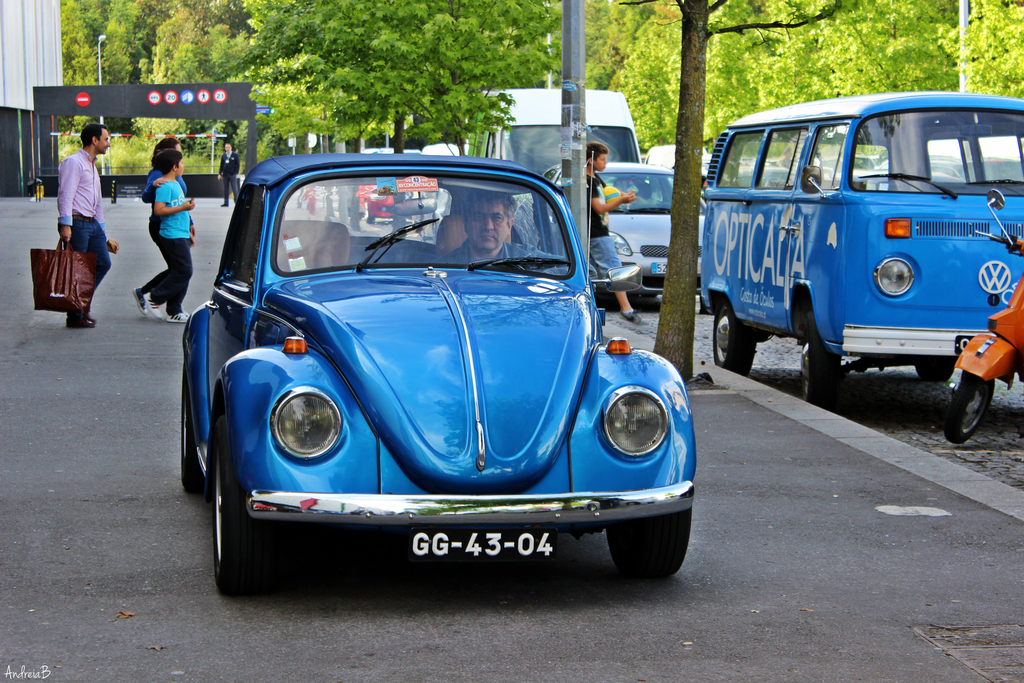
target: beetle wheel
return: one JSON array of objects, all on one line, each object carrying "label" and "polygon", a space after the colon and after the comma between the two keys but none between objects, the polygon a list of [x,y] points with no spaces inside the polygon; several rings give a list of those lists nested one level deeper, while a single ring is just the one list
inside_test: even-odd
[{"label": "beetle wheel", "polygon": [[187,381],[186,371],[183,370],[181,397],[181,422],[180,457],[181,483],[187,493],[203,493],[205,484],[205,477],[200,464],[191,412],[191,403]]},{"label": "beetle wheel", "polygon": [[660,578],[675,574],[682,565],[688,548],[692,517],[692,509],[662,516],[625,522],[606,528],[606,534],[613,561],[623,575],[634,578]]},{"label": "beetle wheel", "polygon": [[226,419],[222,414],[215,423],[210,470],[213,477],[213,543],[216,584],[221,593],[228,595],[260,594],[271,590],[274,580],[273,529],[268,522],[251,518],[246,510],[245,495],[235,475],[228,446]]},{"label": "beetle wheel", "polygon": [[715,318],[713,330],[713,340],[714,362],[718,366],[741,375],[747,375],[750,371],[756,351],[756,342],[753,330],[738,320],[729,301],[724,298],[715,309]]},{"label": "beetle wheel", "polygon": [[841,356],[829,352],[817,330],[813,310],[807,313],[805,328],[805,337],[801,355],[801,372],[803,399],[809,403],[830,411],[834,411],[838,402],[839,387],[842,376]]},{"label": "beetle wheel", "polygon": [[991,402],[994,390],[994,380],[986,381],[979,377],[964,371],[954,391],[953,398],[947,413],[944,426],[945,437],[952,443],[961,444],[967,441],[978,428]]}]

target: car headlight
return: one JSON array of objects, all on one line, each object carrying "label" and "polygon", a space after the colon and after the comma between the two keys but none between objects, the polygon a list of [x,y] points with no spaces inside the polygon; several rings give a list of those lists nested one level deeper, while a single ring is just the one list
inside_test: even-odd
[{"label": "car headlight", "polygon": [[315,458],[329,451],[336,444],[341,432],[341,416],[336,404],[324,393],[312,387],[300,387],[291,390],[281,397],[275,405],[270,417],[271,429],[275,439],[280,446],[291,455],[305,459]]},{"label": "car headlight", "polygon": [[889,258],[882,261],[876,268],[874,272],[874,277],[876,284],[883,293],[890,296],[898,296],[908,291],[914,281],[914,271],[908,262],[900,258]]},{"label": "car headlight", "polygon": [[609,232],[609,235],[613,240],[617,254],[621,256],[632,256],[633,252],[628,242],[620,235],[613,232]]},{"label": "car headlight", "polygon": [[603,427],[606,436],[613,446],[627,455],[638,456],[649,453],[662,443],[668,431],[668,413],[660,398],[653,391],[637,386],[628,386],[616,390],[606,402],[603,417]]}]

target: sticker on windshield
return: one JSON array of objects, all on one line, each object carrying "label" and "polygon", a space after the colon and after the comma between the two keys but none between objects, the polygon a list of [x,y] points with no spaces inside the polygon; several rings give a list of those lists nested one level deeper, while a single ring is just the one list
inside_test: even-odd
[{"label": "sticker on windshield", "polygon": [[438,191],[438,183],[437,179],[420,176],[412,176],[405,178],[397,179],[396,186],[398,191],[403,192],[425,192]]},{"label": "sticker on windshield", "polygon": [[284,238],[283,243],[286,251],[291,252],[298,251],[302,249],[300,238],[297,237],[289,238],[285,235]]},{"label": "sticker on windshield", "polygon": [[379,177],[376,179],[377,183],[377,195],[393,195],[397,193],[397,184],[395,178],[381,178]]}]

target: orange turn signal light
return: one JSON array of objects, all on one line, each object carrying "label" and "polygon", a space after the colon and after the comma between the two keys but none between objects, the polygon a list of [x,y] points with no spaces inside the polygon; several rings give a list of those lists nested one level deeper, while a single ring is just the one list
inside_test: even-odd
[{"label": "orange turn signal light", "polygon": [[304,354],[308,353],[308,348],[307,343],[304,338],[298,337],[289,337],[284,340],[283,352],[287,354]]},{"label": "orange turn signal light", "polygon": [[606,352],[611,355],[628,355],[632,353],[632,351],[629,341],[623,338],[613,338],[607,343]]},{"label": "orange turn signal light", "polygon": [[885,236],[889,238],[911,238],[911,229],[912,223],[911,219],[899,218],[891,218],[886,220],[885,225]]}]

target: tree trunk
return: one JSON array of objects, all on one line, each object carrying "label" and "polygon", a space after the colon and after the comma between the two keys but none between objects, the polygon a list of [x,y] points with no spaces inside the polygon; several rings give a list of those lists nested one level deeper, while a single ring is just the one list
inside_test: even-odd
[{"label": "tree trunk", "polygon": [[675,173],[671,215],[672,227],[668,258],[669,267],[665,282],[655,351],[674,364],[684,379],[692,379],[696,306],[695,289],[697,274],[699,215],[705,98],[706,52],[709,8],[707,0],[676,0],[682,11],[682,27],[679,106],[677,116]]},{"label": "tree trunk", "polygon": [[394,135],[392,140],[392,144],[395,154],[403,154],[405,142],[405,125],[406,115],[403,111],[395,114],[394,129]]}]

